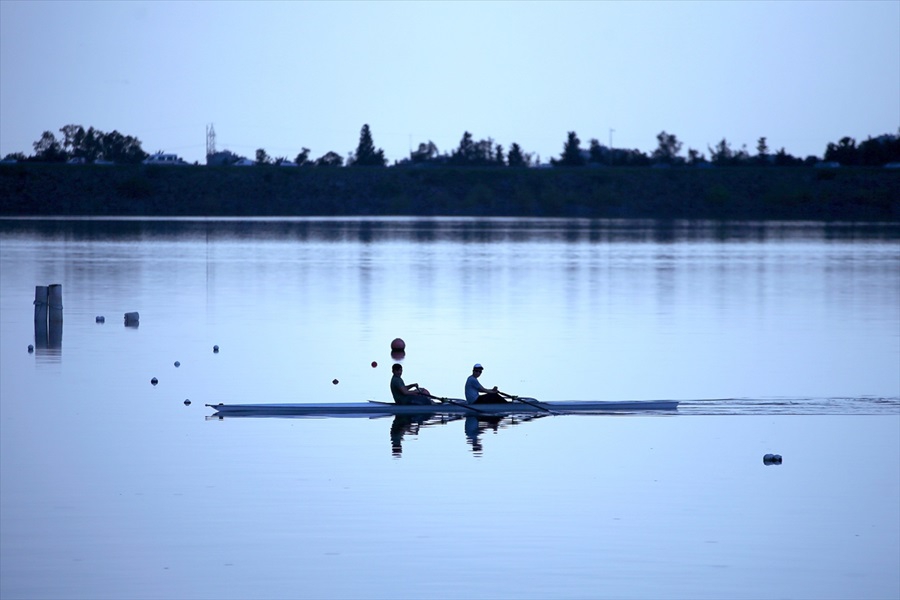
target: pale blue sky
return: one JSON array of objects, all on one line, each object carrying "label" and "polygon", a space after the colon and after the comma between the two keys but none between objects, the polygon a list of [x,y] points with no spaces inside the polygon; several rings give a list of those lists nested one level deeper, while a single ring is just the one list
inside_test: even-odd
[{"label": "pale blue sky", "polygon": [[219,146],[251,157],[260,146],[273,156],[294,156],[305,145],[314,159],[332,150],[344,156],[355,149],[364,122],[391,162],[408,156],[410,147],[431,139],[442,152],[455,148],[466,129],[478,140],[490,137],[507,148],[514,142],[546,161],[560,153],[568,131],[575,130],[586,147],[591,137],[616,146],[651,152],[662,129],[704,154],[724,136],[736,150],[745,144],[753,154],[759,136],[797,156],[822,155],[828,142],[897,132],[900,125],[900,1],[802,2],[251,2],[27,2],[0,0],[0,156],[19,150],[29,155],[42,132],[74,123],[139,137],[146,151],[166,150],[203,162],[206,124],[214,122]]}]

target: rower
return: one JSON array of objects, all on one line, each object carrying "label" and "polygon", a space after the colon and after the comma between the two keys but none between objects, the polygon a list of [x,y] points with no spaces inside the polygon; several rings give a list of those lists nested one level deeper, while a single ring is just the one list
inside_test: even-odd
[{"label": "rower", "polygon": [[496,386],[490,389],[485,388],[478,380],[483,371],[483,367],[480,363],[476,363],[473,367],[472,375],[467,378],[465,385],[465,397],[467,402],[471,404],[480,403],[507,403]]},{"label": "rower", "polygon": [[396,404],[407,405],[428,405],[432,404],[431,395],[427,389],[421,387],[416,383],[406,385],[402,378],[403,366],[395,363],[392,367],[392,376],[390,384],[391,393]]}]

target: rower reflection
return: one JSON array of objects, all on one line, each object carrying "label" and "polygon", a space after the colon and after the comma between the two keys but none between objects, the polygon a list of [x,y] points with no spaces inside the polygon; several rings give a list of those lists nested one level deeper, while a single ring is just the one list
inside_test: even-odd
[{"label": "rower reflection", "polygon": [[479,456],[483,451],[481,436],[486,432],[498,433],[500,430],[540,418],[546,415],[536,415],[524,417],[518,416],[501,416],[497,415],[483,416],[449,416],[437,417],[433,415],[411,414],[395,415],[391,425],[390,432],[392,455],[397,458],[402,457],[404,439],[406,435],[418,436],[422,428],[438,425],[444,425],[453,421],[464,420],[464,430],[467,444],[471,446],[472,452]]}]

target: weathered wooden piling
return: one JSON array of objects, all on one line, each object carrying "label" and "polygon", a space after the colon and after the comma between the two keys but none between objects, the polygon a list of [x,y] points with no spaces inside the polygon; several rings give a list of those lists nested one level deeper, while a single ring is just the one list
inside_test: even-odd
[{"label": "weathered wooden piling", "polygon": [[35,323],[42,322],[46,323],[48,318],[48,310],[49,290],[48,286],[35,286],[34,315]]},{"label": "weathered wooden piling", "polygon": [[52,330],[52,323],[61,323],[63,318],[62,288],[61,284],[51,284],[48,289],[49,323],[50,321]]}]

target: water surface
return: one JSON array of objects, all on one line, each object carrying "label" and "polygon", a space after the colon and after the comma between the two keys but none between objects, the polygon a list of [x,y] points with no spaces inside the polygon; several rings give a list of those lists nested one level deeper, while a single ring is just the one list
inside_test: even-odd
[{"label": "water surface", "polygon": [[[897,226],[805,223],[677,223],[499,219],[300,219],[292,220],[0,220],[0,594],[4,598],[460,598],[896,598],[900,593],[900,233]],[[405,375],[440,395],[459,397],[473,362],[485,364],[483,383],[542,400],[679,398],[675,414],[475,420],[211,418],[205,403],[387,400],[393,338],[406,340]],[[63,285],[64,322],[54,337],[34,330],[34,285]],[[772,451],[785,456],[782,466],[765,466],[761,458]],[[125,327],[122,316],[139,310],[139,327]]]}]

